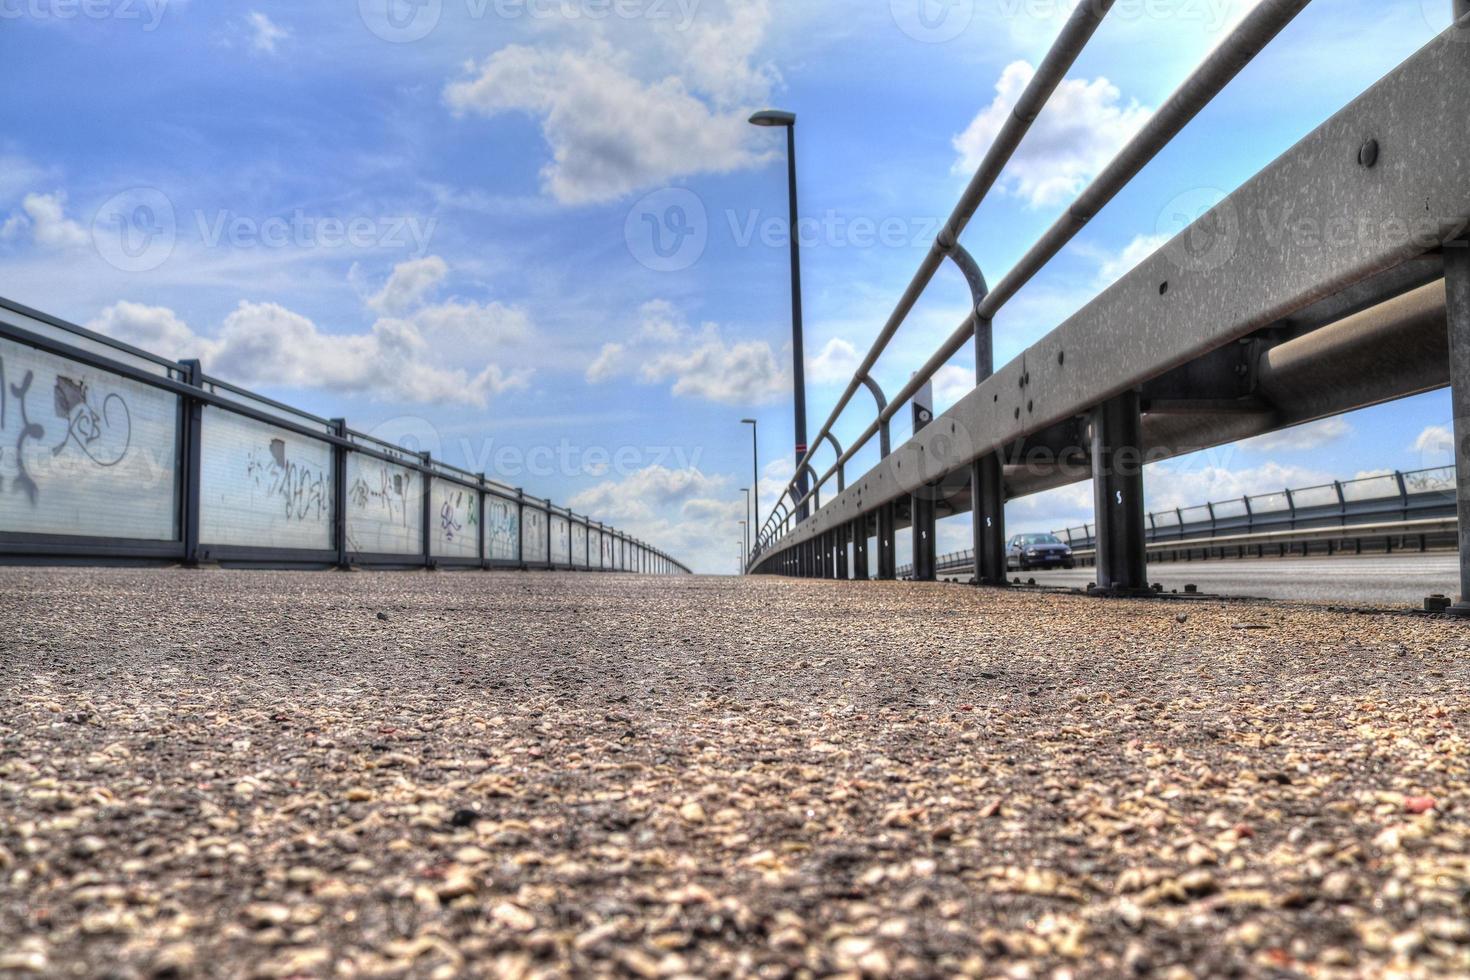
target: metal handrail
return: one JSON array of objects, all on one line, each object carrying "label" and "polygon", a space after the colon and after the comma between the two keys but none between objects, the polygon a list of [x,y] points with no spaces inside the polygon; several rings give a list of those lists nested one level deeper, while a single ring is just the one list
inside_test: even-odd
[{"label": "metal handrail", "polygon": [[[802,498],[796,498],[796,477],[783,492],[799,508],[879,431],[880,427],[917,393],[975,334],[978,323],[992,319],[1007,302],[1063,249],[1187,124],[1309,4],[1311,0],[1263,0],[1202,63],[1070,207],[911,378],[833,466]],[[813,447],[821,442],[918,298],[972,216],[1061,78],[1043,77],[1043,70],[1066,72],[1112,5],[1110,1],[1079,5],[977,172],[950,221],[941,231],[924,262],[817,437],[811,440],[802,464],[809,463]],[[1022,118],[1023,104],[1030,118]]]}]

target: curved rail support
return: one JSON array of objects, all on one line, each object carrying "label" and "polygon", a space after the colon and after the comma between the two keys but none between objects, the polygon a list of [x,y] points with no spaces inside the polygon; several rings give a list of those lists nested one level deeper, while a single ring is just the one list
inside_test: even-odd
[{"label": "curved rail support", "polygon": [[823,436],[833,447],[838,459],[837,467],[838,485],[838,493],[845,491],[845,465],[841,462],[844,451],[840,443],[831,432],[827,432]]},{"label": "curved rail support", "polygon": [[885,458],[891,453],[891,444],[889,423],[884,414],[888,405],[887,399],[878,383],[868,374],[864,374],[860,380],[870,391],[876,400],[880,425],[880,449],[881,457]]}]

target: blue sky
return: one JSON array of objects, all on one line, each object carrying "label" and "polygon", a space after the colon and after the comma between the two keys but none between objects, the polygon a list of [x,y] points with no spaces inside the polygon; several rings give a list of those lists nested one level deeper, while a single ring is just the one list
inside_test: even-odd
[{"label": "blue sky", "polygon": [[[407,440],[630,529],[704,571],[731,571],[751,464],[747,415],[760,419],[763,513],[790,473],[791,420],[784,151],[778,132],[745,125],[750,110],[775,105],[798,113],[810,423],[814,431],[900,295],[994,127],[1071,7],[1067,0],[877,0],[867,4],[744,0],[342,0],[311,4],[185,0],[0,0],[0,75],[15,93],[0,111],[0,294],[178,357],[203,356],[207,370],[364,429]],[[1313,5],[996,320],[997,360],[1005,360],[1052,328],[1159,243],[1177,201],[1233,189],[1448,25],[1449,0],[1337,0]],[[1251,5],[1243,0],[1121,0],[964,239],[994,282]],[[1449,425],[1448,397],[1437,393],[1152,468],[1149,503],[1165,506],[1450,460],[1434,427]],[[964,283],[946,268],[879,364],[879,381],[895,389],[965,315]],[[1085,485],[1012,503],[1015,530],[1049,529],[1091,518]],[[681,206],[679,250],[659,256],[647,221],[663,220]],[[940,385],[940,407],[955,399],[971,369],[964,352]],[[845,441],[872,418],[860,397],[838,426]],[[967,526],[950,521],[940,544],[963,547]]]}]

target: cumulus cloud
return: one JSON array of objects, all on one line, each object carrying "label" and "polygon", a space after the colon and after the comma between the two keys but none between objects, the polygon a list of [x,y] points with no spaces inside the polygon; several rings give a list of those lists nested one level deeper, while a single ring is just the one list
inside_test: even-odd
[{"label": "cumulus cloud", "polygon": [[1251,438],[1243,441],[1240,447],[1257,452],[1298,452],[1319,448],[1351,435],[1354,430],[1347,420],[1339,416],[1335,416]]},{"label": "cumulus cloud", "polygon": [[584,374],[589,383],[600,383],[630,375],[644,384],[672,383],[670,390],[675,396],[700,398],[724,404],[745,405],[772,402],[789,388],[789,378],[779,365],[774,351],[766,341],[726,341],[718,324],[706,323],[696,329],[687,324],[681,313],[669,302],[655,299],[640,308],[640,324],[627,343],[607,342]]},{"label": "cumulus cloud", "polygon": [[861,357],[855,346],[843,338],[831,338],[816,356],[807,362],[807,378],[812,382],[818,384],[844,384],[849,381],[861,362]]},{"label": "cumulus cloud", "polygon": [[1449,456],[1453,454],[1455,444],[1453,431],[1447,426],[1441,425],[1432,425],[1424,429],[1416,438],[1413,445],[1415,451],[1425,456]]},{"label": "cumulus cloud", "polygon": [[1096,282],[1097,287],[1101,289],[1112,285],[1160,249],[1170,241],[1170,235],[1160,233],[1135,236],[1120,252],[1097,255],[1099,265]]},{"label": "cumulus cloud", "polygon": [[519,112],[537,120],[551,155],[541,173],[544,191],[560,203],[572,205],[600,203],[696,174],[723,173],[764,163],[771,155],[746,122],[749,110],[763,103],[779,76],[769,64],[756,59],[771,19],[767,0],[726,4],[722,11],[702,8],[699,17],[684,24],[651,23],[652,47],[625,36],[617,45],[602,31],[588,43],[528,45],[506,45],[447,84],[442,96],[453,113],[489,118]]},{"label": "cumulus cloud", "polygon": [[[1124,105],[1120,90],[1104,76],[1092,80],[1066,79],[1060,85],[1002,176],[1001,187],[1037,208],[1064,204],[1085,187],[1149,118],[1153,112],[1132,99]],[[957,173],[973,173],[1010,115],[1018,99],[1035,74],[1035,68],[1023,60],[1007,65],[996,85],[996,96],[952,142],[959,155],[954,168]]]},{"label": "cumulus cloud", "polygon": [[500,394],[528,386],[530,371],[505,368],[492,360],[473,372],[455,363],[467,355],[488,358],[532,335],[531,323],[524,311],[499,304],[455,300],[393,316],[379,317],[366,332],[328,333],[311,320],[276,303],[242,301],[217,330],[205,335],[193,329],[170,309],[128,302],[110,305],[90,324],[91,328],[172,358],[198,357],[210,373],[247,386],[310,388],[387,400],[451,403],[483,407]]},{"label": "cumulus cloud", "polygon": [[271,21],[267,15],[258,11],[252,11],[247,15],[246,22],[250,37],[250,46],[254,51],[266,54],[276,54],[279,43],[290,36],[290,31]]},{"label": "cumulus cloud", "polygon": [[67,249],[87,246],[90,241],[89,233],[79,224],[65,215],[67,197],[64,191],[58,191],[52,194],[29,193],[22,199],[20,212],[12,213],[0,228],[0,237],[12,238],[29,229],[36,244],[51,249]]},{"label": "cumulus cloud", "polygon": [[422,302],[425,297],[441,284],[448,274],[448,265],[440,256],[428,256],[403,262],[395,266],[387,281],[379,292],[369,298],[368,305],[373,309],[392,315],[397,315]]},{"label": "cumulus cloud", "polygon": [[701,572],[735,572],[737,548],[735,544],[741,533],[737,522],[744,517],[744,500],[727,477],[707,474],[694,467],[678,469],[655,465],[633,472],[623,478],[600,483],[573,496],[567,504],[572,509],[609,522],[641,539],[655,542],[663,550]]}]

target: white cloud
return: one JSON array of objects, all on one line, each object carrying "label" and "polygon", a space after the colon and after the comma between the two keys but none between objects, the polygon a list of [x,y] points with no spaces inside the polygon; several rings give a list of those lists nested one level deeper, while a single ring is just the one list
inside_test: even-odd
[{"label": "white cloud", "polygon": [[1425,428],[1417,437],[1413,445],[1414,450],[1425,456],[1449,456],[1453,454],[1455,442],[1453,432],[1449,427],[1442,425],[1434,425]]},{"label": "white cloud", "polygon": [[[532,336],[532,324],[524,311],[500,304],[453,300],[394,316],[380,317],[366,333],[326,333],[309,319],[278,304],[243,301],[210,336],[194,331],[170,309],[123,302],[107,307],[92,324],[92,328],[172,358],[199,357],[209,372],[246,386],[306,388],[423,403],[444,402],[482,407],[504,392],[528,386],[530,370],[505,368],[489,359]],[[484,364],[475,374],[454,363],[469,356]],[[425,290],[407,290],[420,297]]]},{"label": "white cloud", "polygon": [[641,322],[628,343],[607,343],[587,369],[585,378],[593,384],[630,374],[645,385],[672,382],[671,393],[678,397],[695,397],[724,404],[747,405],[771,402],[789,389],[789,375],[781,368],[770,345],[764,341],[726,342],[718,324],[706,323],[696,330],[687,325],[681,313],[666,300],[653,300],[640,307]]},{"label": "white cloud", "polygon": [[1269,433],[1242,441],[1241,448],[1260,453],[1281,452],[1298,452],[1319,448],[1351,435],[1354,428],[1341,416],[1334,416],[1306,424]]},{"label": "white cloud", "polygon": [[390,315],[398,315],[418,304],[445,279],[448,273],[447,263],[441,257],[432,255],[397,264],[382,289],[366,301],[371,308]]},{"label": "white cloud", "polygon": [[290,37],[290,31],[275,24],[265,14],[258,11],[252,11],[247,15],[246,22],[250,35],[250,44],[253,50],[267,54],[276,54],[278,43]]},{"label": "white cloud", "polygon": [[644,63],[599,38],[584,50],[510,45],[494,53],[466,77],[446,85],[443,98],[454,112],[492,117],[511,111],[536,117],[553,156],[542,170],[543,189],[563,205],[609,202],[634,191],[700,173],[723,173],[763,163],[768,155],[756,152],[744,109],[730,107],[765,94],[768,74],[748,60],[763,33],[766,16],[736,15],[722,27],[735,30],[735,37],[725,37],[711,24],[681,34],[684,46],[680,65],[688,79],[675,72],[643,79],[635,75],[634,66]]},{"label": "white cloud", "polygon": [[1331,483],[1333,478],[1330,474],[1300,466],[1282,464],[1272,461],[1259,466],[1236,469],[1196,459],[1186,459],[1157,464],[1148,468],[1145,477],[1148,506],[1151,510],[1194,506],[1252,495],[1278,492],[1288,488],[1297,489]]},{"label": "white cloud", "polygon": [[634,536],[656,543],[658,547],[699,571],[734,573],[741,530],[738,523],[745,515],[744,495],[733,489],[730,478],[705,474],[697,468],[673,469],[655,465],[636,471],[621,479],[603,482],[571,497],[568,506],[595,519],[611,522]]},{"label": "white cloud", "polygon": [[941,411],[954,404],[976,387],[976,376],[973,368],[968,369],[953,365],[946,365],[936,372],[933,379],[936,411]]},{"label": "white cloud", "polygon": [[[1046,207],[1066,203],[1087,185],[1149,118],[1153,111],[1133,100],[1123,105],[1120,90],[1103,76],[1093,80],[1067,79],[1060,84],[1002,176],[1001,187],[1025,200],[1031,207]],[[1018,61],[1007,66],[996,84],[996,97],[952,143],[959,155],[954,168],[957,173],[971,173],[977,168],[1036,71],[1028,62]]]},{"label": "white cloud", "polygon": [[620,343],[606,343],[602,348],[598,356],[587,369],[585,376],[589,383],[595,384],[610,380],[624,370],[624,355],[627,349]]},{"label": "white cloud", "polygon": [[11,238],[30,227],[35,243],[46,248],[61,249],[84,247],[90,242],[90,235],[81,225],[65,216],[66,194],[62,190],[51,194],[29,193],[22,199],[22,213],[12,214],[0,229],[0,237]]},{"label": "white cloud", "polygon": [[861,363],[861,356],[854,345],[842,338],[832,338],[824,346],[815,358],[810,359],[807,365],[807,379],[817,384],[847,384]]}]

